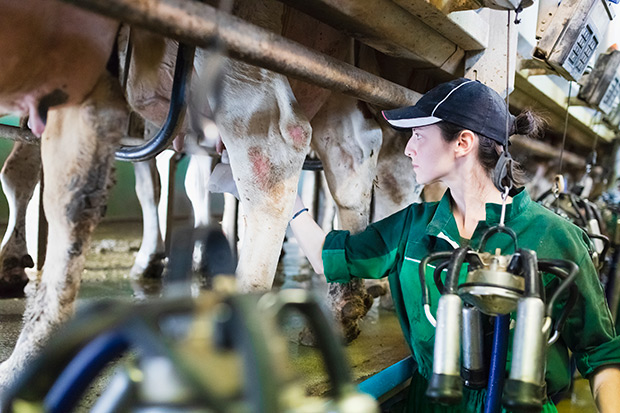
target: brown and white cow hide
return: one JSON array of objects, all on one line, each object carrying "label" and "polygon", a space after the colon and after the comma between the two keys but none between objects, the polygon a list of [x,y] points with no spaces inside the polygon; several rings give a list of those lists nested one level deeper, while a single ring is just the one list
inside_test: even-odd
[{"label": "brown and white cow hide", "polygon": [[[223,93],[216,109],[219,132],[228,151],[242,206],[244,227],[237,273],[241,291],[267,290],[271,288],[303,161],[310,142],[323,161],[330,190],[338,206],[340,227],[356,232],[363,229],[369,222],[371,198],[383,132],[390,137],[391,150],[384,151],[384,158],[391,167],[384,167],[379,177],[381,184],[379,195],[390,194],[387,204],[378,204],[385,216],[417,199],[412,169],[403,154],[405,140],[401,134],[381,129],[365,105],[356,100],[234,60],[228,60],[223,75]],[[286,36],[305,45],[344,60],[352,61],[353,40],[339,32],[275,1],[237,1],[234,14],[255,24]],[[366,312],[371,301],[360,280],[346,285],[330,285],[330,303],[348,341],[359,335],[358,321]],[[208,52],[197,51],[195,82],[205,82]],[[148,92],[153,87],[144,87],[147,94],[140,99],[149,101]],[[192,107],[197,112],[211,112],[198,107]],[[406,189],[397,189],[405,178]],[[192,90],[201,90],[200,86],[193,86]],[[415,190],[407,189],[410,184]]]},{"label": "brown and white cow hide", "polygon": [[[0,385],[7,383],[44,343],[51,331],[71,316],[90,236],[104,209],[115,145],[126,130],[127,109],[117,81],[105,73],[105,65],[112,49],[117,30],[117,23],[52,0],[27,0],[20,2],[0,0],[0,56],[0,111],[29,116],[34,133],[43,132],[41,147],[44,178],[44,207],[49,223],[47,262],[39,280],[30,287],[23,329],[14,352],[0,367]],[[290,217],[302,164],[314,135],[316,150],[322,152],[325,164],[331,169],[330,188],[341,209],[339,215],[344,228],[357,231],[367,224],[370,211],[370,197],[382,135],[380,128],[355,100],[230,59],[223,77],[223,96],[217,108],[217,121],[222,139],[228,150],[244,213],[245,231],[237,272],[241,291],[269,290],[272,284],[285,230]],[[280,2],[242,0],[236,4],[236,15],[341,59],[351,55],[351,39],[292,10],[283,16],[285,8]],[[331,304],[348,340],[359,334],[358,322],[368,309],[369,298],[360,281],[343,286],[331,285]],[[140,94],[129,95],[134,107],[147,112],[152,106],[139,107]]]},{"label": "brown and white cow hide", "polygon": [[29,287],[24,325],[13,354],[0,365],[0,386],[6,385],[43,344],[52,330],[71,316],[84,264],[84,253],[89,243],[91,233],[104,211],[115,147],[125,130],[127,111],[117,80],[106,73],[106,64],[113,48],[118,23],[56,1],[28,0],[19,1],[0,0],[0,113],[11,113],[21,116],[29,115],[31,128],[35,134],[41,134],[41,153],[44,182],[43,204],[49,223],[47,262],[38,280]]},{"label": "brown and white cow hide", "polygon": [[[229,153],[232,170],[239,192],[245,226],[237,273],[242,291],[266,290],[271,288],[285,233],[291,214],[303,161],[308,151],[311,139],[315,139],[316,150],[323,150],[321,157],[328,171],[333,169],[330,190],[343,207],[340,211],[342,227],[358,231],[368,223],[371,189],[381,137],[380,130],[372,120],[364,121],[364,115],[360,113],[355,99],[332,95],[329,91],[289,79],[282,75],[230,59],[223,78],[223,93],[216,117],[222,139]],[[251,22],[343,60],[351,54],[352,42],[350,38],[293,10],[287,9],[280,3],[273,1],[254,2],[245,0],[236,2],[234,14]],[[348,341],[359,335],[358,320],[368,311],[369,299],[362,282],[357,281],[350,284],[330,286],[330,303]],[[338,175],[338,171],[349,168],[346,176]]]}]

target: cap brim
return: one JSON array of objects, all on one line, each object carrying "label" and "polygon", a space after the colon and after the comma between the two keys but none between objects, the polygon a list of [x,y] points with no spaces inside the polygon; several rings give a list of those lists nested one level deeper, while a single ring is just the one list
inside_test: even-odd
[{"label": "cap brim", "polygon": [[423,113],[417,108],[414,106],[382,111],[383,118],[395,129],[402,130],[407,130],[416,127],[426,126],[440,122],[443,119],[433,116],[429,116]]}]

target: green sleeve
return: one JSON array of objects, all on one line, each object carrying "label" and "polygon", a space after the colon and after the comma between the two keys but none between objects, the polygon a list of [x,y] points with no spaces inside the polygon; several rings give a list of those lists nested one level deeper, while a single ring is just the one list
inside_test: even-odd
[{"label": "green sleeve", "polygon": [[403,232],[407,226],[408,208],[368,226],[364,231],[353,235],[346,231],[333,231],[327,234],[322,253],[325,276],[329,282],[347,283],[353,278],[379,279],[387,275],[395,262],[397,251],[403,237]]},{"label": "green sleeve", "polygon": [[576,283],[580,294],[579,298],[568,319],[562,332],[562,337],[573,353],[580,373],[586,378],[596,369],[604,365],[620,363],[620,337],[617,336],[603,290],[590,257],[586,252],[578,263],[579,271]]}]

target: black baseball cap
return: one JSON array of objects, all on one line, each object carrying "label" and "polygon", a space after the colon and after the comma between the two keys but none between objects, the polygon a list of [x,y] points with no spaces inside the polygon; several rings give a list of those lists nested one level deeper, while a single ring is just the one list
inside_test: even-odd
[{"label": "black baseball cap", "polygon": [[[494,140],[502,145],[506,144],[506,122],[507,110],[506,103],[497,92],[480,82],[464,78],[460,78],[439,85],[424,94],[414,106],[382,111],[383,116],[392,127],[399,130],[408,130],[412,128],[425,126],[444,121],[452,123]],[[510,129],[509,135],[513,133],[515,117],[508,112]]]}]

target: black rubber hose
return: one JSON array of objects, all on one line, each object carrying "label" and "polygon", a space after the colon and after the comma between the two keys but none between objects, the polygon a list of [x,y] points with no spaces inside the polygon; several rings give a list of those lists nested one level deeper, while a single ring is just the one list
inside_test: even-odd
[{"label": "black rubber hose", "polygon": [[483,267],[484,265],[482,262],[478,253],[474,251],[470,251],[465,260],[470,266],[469,269],[470,271],[476,269]]},{"label": "black rubber hose", "polygon": [[587,233],[588,237],[592,239],[597,239],[602,241],[603,243],[603,249],[599,255],[599,259],[600,263],[603,263],[607,254],[611,244],[609,238],[606,236],[601,234],[597,234]]},{"label": "black rubber hose", "polygon": [[459,276],[461,268],[468,254],[471,250],[470,247],[461,247],[453,252],[451,256],[446,277],[444,292],[447,294],[456,294],[458,288]]},{"label": "black rubber hose", "polygon": [[501,226],[497,225],[488,229],[483,235],[481,239],[480,244],[478,251],[483,252],[485,251],[487,240],[493,235],[499,233],[504,233],[510,236],[513,241],[514,248],[515,252],[518,249],[516,233],[510,228],[505,226]]},{"label": "black rubber hose", "polygon": [[585,218],[588,222],[589,221],[596,218],[591,205],[590,204],[586,199],[578,199],[580,200],[580,204],[583,208],[585,212]]},{"label": "black rubber hose", "polygon": [[[451,261],[445,261],[438,265],[435,270],[433,274],[435,283],[438,290],[442,295],[445,290],[444,284],[441,278],[441,274],[443,270],[447,268]],[[465,262],[469,263],[469,271],[470,271],[484,266],[478,254],[474,251],[470,251],[465,258]]]},{"label": "black rubber hose", "polygon": [[441,274],[443,270],[447,268],[450,263],[450,261],[445,261],[435,267],[434,274],[433,273],[435,284],[440,294],[444,294],[445,288],[443,282],[441,279]]},{"label": "black rubber hose", "polygon": [[[573,261],[555,259],[557,260],[539,260],[538,265],[539,271],[544,271],[555,275],[563,280],[554,292],[546,305],[547,316],[551,317],[554,303],[563,291],[570,287],[571,289],[569,299],[560,318],[561,319],[565,320],[577,299],[578,290],[574,284],[578,271],[578,267]],[[570,286],[575,286],[574,289]],[[572,298],[574,294],[576,296]]]},{"label": "black rubber hose", "polygon": [[517,274],[517,272],[520,268],[521,257],[519,252],[517,251],[512,257],[507,267],[507,272],[514,274]]},{"label": "black rubber hose", "polygon": [[543,298],[542,285],[541,279],[538,273],[538,265],[536,255],[531,250],[521,249],[517,251],[519,252],[523,274],[525,281],[525,286],[524,293],[525,297]]},{"label": "black rubber hose", "polygon": [[[583,204],[583,202],[575,195],[571,193],[572,194],[568,194],[571,204],[576,214],[578,219],[580,222],[575,224],[582,228],[586,228],[587,224],[587,220],[583,213],[581,212],[580,208],[580,204],[584,205]],[[585,210],[585,205],[584,208]]]},{"label": "black rubber hose", "polygon": [[430,305],[430,293],[426,285],[426,274],[425,272],[427,264],[433,261],[441,259],[449,259],[452,255],[453,252],[449,251],[442,252],[438,252],[432,253],[422,259],[419,265],[419,278],[421,287],[422,295],[422,305]]},{"label": "black rubber hose", "polygon": [[176,132],[183,122],[186,106],[187,108],[186,95],[187,84],[193,70],[193,63],[195,48],[194,46],[179,44],[175,66],[172,92],[169,110],[166,121],[156,136],[144,144],[136,146],[122,146],[116,152],[116,160],[137,162],[151,159],[170,146],[176,134]]}]

